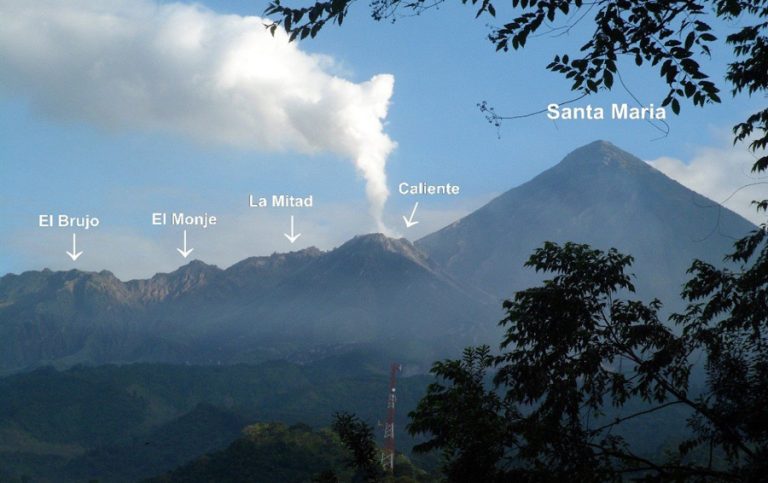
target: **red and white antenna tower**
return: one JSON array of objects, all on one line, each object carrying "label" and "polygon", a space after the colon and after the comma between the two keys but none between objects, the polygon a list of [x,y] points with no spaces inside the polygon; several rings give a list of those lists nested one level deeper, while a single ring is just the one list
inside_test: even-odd
[{"label": "red and white antenna tower", "polygon": [[391,364],[389,391],[387,405],[387,418],[384,427],[384,448],[382,452],[381,463],[385,470],[391,473],[394,467],[395,445],[394,420],[395,416],[396,390],[396,374],[402,370],[402,366],[396,362]]}]

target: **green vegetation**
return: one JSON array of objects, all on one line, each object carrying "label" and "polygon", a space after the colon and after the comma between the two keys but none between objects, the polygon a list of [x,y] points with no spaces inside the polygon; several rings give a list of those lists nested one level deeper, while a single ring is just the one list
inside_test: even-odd
[{"label": "green vegetation", "polygon": [[[393,475],[384,475],[377,463],[378,450],[373,443],[370,427],[351,414],[337,415],[333,430],[327,429],[315,430],[304,424],[288,425],[281,423],[262,423],[248,426],[241,437],[224,450],[207,455],[162,476],[147,480],[147,483],[189,483],[217,481],[258,483],[286,482],[356,482],[377,481],[408,483],[436,481],[425,472],[415,467],[406,456],[399,455]],[[343,442],[350,434],[345,430],[354,428],[358,436],[365,433],[365,438],[356,441],[355,448],[365,447],[367,451],[366,458],[351,457],[355,450]]]},{"label": "green vegetation", "polygon": [[246,423],[245,419],[234,413],[206,404],[200,404],[190,412],[170,422],[153,429],[145,434],[135,436],[125,443],[101,446],[70,461],[64,466],[64,473],[73,479],[86,481],[96,476],[102,481],[136,481],[148,475],[157,474],[169,468],[177,467],[203,454],[225,447],[239,436]]},{"label": "green vegetation", "polygon": [[[541,285],[517,292],[506,304],[505,336],[498,356],[486,346],[466,350],[462,360],[437,362],[431,371],[438,377],[418,404],[429,377],[403,377],[398,386],[399,415],[411,410],[409,433],[421,439],[398,443],[432,455],[418,463],[434,462],[434,450],[442,453],[443,475],[450,481],[510,481],[547,481],[573,477],[581,481],[619,481],[630,476],[655,481],[762,481],[768,449],[763,402],[768,392],[765,285],[768,272],[768,236],[763,228],[737,243],[731,262],[740,266],[733,272],[697,261],[691,268],[692,278],[682,293],[689,307],[672,318],[680,326],[676,331],[659,320],[659,301],[646,303],[629,299],[635,287],[626,271],[633,259],[614,250],[603,252],[584,245],[547,243],[533,254],[527,265],[552,276]],[[428,481],[431,477],[400,455],[392,478],[377,471],[371,422],[383,413],[387,373],[371,368],[387,366],[362,355],[349,354],[304,366],[283,362],[215,367],[138,364],[126,366],[79,367],[63,372],[45,369],[0,379],[0,463],[8,480],[53,481],[132,481],[164,473],[196,457],[192,462],[159,477],[158,481],[275,481],[388,481]],[[706,385],[699,388],[690,383],[694,354],[706,355]],[[235,441],[244,421],[284,421],[253,426]],[[328,427],[332,412],[339,411],[332,425],[336,435],[312,427]],[[235,440],[225,451],[216,450]]]},{"label": "green vegetation", "polygon": [[[287,424],[304,423],[317,427],[329,426],[335,410],[353,411],[366,421],[375,423],[385,411],[388,373],[370,368],[380,365],[364,356],[349,354],[304,366],[283,362],[215,367],[142,364],[119,366],[79,367],[61,372],[46,368],[0,379],[0,466],[8,476],[3,480],[28,476],[34,481],[134,481],[163,473],[205,453],[220,449],[236,439],[244,425],[258,421],[281,421]],[[399,389],[402,412],[397,424],[404,428],[407,410],[414,407],[428,381],[427,376],[403,377]],[[407,449],[413,442],[403,437],[401,447]]]},{"label": "green vegetation", "polygon": [[290,427],[282,423],[261,423],[249,426],[243,430],[243,436],[232,443],[224,450],[207,455],[167,474],[147,481],[154,483],[187,482],[191,483],[216,481],[265,483],[278,482],[306,482],[326,470],[331,469],[347,481],[352,476],[344,463],[345,451],[335,434],[328,430],[313,431],[309,426],[299,424]]},{"label": "green vegetation", "polygon": [[[547,243],[533,254],[527,265],[552,276],[541,284],[519,292],[506,303],[505,336],[497,356],[487,346],[467,349],[462,360],[437,362],[431,371],[438,377],[421,396],[431,377],[405,377],[398,382],[399,428],[404,426],[403,414],[411,409],[409,431],[416,439],[398,438],[401,449],[416,445],[419,466],[434,471],[434,451],[441,453],[443,476],[450,481],[510,481],[548,481],[574,477],[580,481],[619,481],[631,477],[655,481],[762,481],[768,449],[763,403],[768,393],[765,286],[768,269],[768,236],[763,228],[738,243],[730,260],[738,270],[721,270],[697,260],[691,268],[692,278],[682,292],[688,308],[672,318],[680,327],[674,330],[659,320],[660,302],[632,301],[633,278],[625,272],[633,259],[614,250],[603,252],[584,245]],[[77,367],[64,372],[43,369],[0,379],[0,466],[7,481],[133,481],[158,475],[156,481],[427,481],[434,478],[399,454],[393,477],[378,472],[372,425],[384,412],[387,382],[386,365],[356,353],[301,366],[286,362],[214,367],[140,364],[124,366]],[[691,382],[694,354],[706,355],[706,386],[696,388]],[[238,440],[243,424],[256,421],[283,421],[250,426]],[[333,431],[311,429],[332,426]]]},{"label": "green vegetation", "polygon": [[[679,326],[677,333],[658,319],[659,300],[648,303],[622,298],[635,290],[626,271],[633,259],[612,250],[607,253],[583,245],[547,243],[532,255],[527,265],[553,276],[542,284],[519,292],[505,304],[508,316],[500,323],[507,328],[499,356],[493,356],[487,346],[466,350],[463,359],[436,363],[431,371],[438,377],[411,416],[410,433],[430,438],[415,450],[441,450],[445,458],[444,473],[450,481],[467,481],[478,476],[482,481],[623,481],[629,477],[646,481],[763,481],[768,467],[768,422],[764,405],[768,391],[768,307],[765,290],[768,285],[768,236],[763,229],[738,242],[730,260],[742,265],[738,271],[720,270],[697,260],[691,268],[692,278],[682,292],[689,304],[687,310],[671,317]],[[688,432],[663,457],[639,454],[636,442],[620,429],[643,419],[659,427],[672,407],[685,410],[671,414],[678,424],[687,420]],[[706,385],[700,392],[691,387],[690,378],[696,354],[706,355]],[[490,370],[494,370],[493,387],[488,389],[485,383]]]},{"label": "green vegetation", "polygon": [[[629,478],[650,481],[764,481],[768,463],[768,420],[765,409],[768,388],[768,225],[763,226],[736,242],[726,269],[695,259],[681,295],[685,308],[671,316],[672,327],[660,319],[661,302],[629,299],[636,289],[627,270],[633,259],[614,250],[604,252],[585,245],[547,243],[532,256],[526,265],[553,276],[542,285],[519,291],[504,305],[508,315],[501,323],[507,330],[497,357],[486,347],[466,349],[463,359],[436,363],[431,370],[438,378],[412,414],[411,432],[430,438],[416,449],[443,451],[444,473],[451,482],[480,478],[484,481],[622,481]],[[698,60],[711,57],[717,39],[709,23],[724,24],[724,44],[731,49],[725,79],[734,94],[760,95],[768,91],[768,1],[701,0],[651,1],[514,0],[501,13],[510,17],[491,29],[489,38],[499,51],[524,48],[529,40],[545,34],[568,33],[585,18],[594,25],[577,52],[557,53],[547,68],[569,79],[578,99],[622,84],[620,69],[633,65],[656,69],[669,90],[662,104],[679,114],[682,99],[699,106],[721,102],[718,87],[701,68]],[[274,0],[265,12],[278,18],[269,29],[284,28],[292,40],[313,37],[327,24],[342,24],[354,0],[319,1],[295,8]],[[662,458],[645,456],[637,451],[637,441],[623,435],[620,429],[643,418],[658,423],[658,416],[678,407],[686,410],[676,418],[687,423],[689,433]],[[755,157],[753,173],[768,171],[768,108],[761,108],[733,127],[734,142],[747,142]],[[421,14],[441,5],[445,0],[427,1],[378,0],[369,4],[374,20],[396,20],[400,15]],[[475,7],[476,16],[496,17],[498,3],[491,0],[460,0]],[[706,376],[704,388],[691,387],[696,359],[702,359]],[[507,119],[483,102],[479,107],[497,127]],[[754,201],[759,211],[768,211],[768,199]],[[493,388],[484,383],[493,371]]]},{"label": "green vegetation", "polygon": [[384,474],[379,458],[381,451],[375,444],[373,432],[371,427],[355,415],[343,412],[335,414],[332,429],[338,435],[341,442],[351,455],[347,462],[347,466],[356,469],[356,478],[365,481],[374,481],[380,479]]}]

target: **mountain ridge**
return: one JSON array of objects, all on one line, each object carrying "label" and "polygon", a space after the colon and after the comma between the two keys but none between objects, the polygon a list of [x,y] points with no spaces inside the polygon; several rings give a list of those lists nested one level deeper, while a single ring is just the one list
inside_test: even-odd
[{"label": "mountain ridge", "polygon": [[50,363],[64,367],[77,363],[136,362],[193,362],[208,364],[254,362],[276,358],[313,359],[379,340],[404,358],[426,365],[428,358],[446,355],[439,347],[460,347],[459,334],[482,339],[493,330],[495,302],[454,280],[405,239],[393,239],[381,234],[361,235],[326,253],[315,248],[264,257],[249,257],[225,269],[194,260],[169,273],[161,273],[145,279],[122,282],[109,272],[55,271],[32,271],[0,277],[0,372],[12,372]]},{"label": "mountain ridge", "polygon": [[339,250],[347,252],[361,248],[374,249],[403,256],[418,264],[430,269],[438,269],[435,265],[427,262],[425,254],[419,252],[411,242],[404,238],[392,238],[382,233],[371,233],[356,236],[335,248],[323,251],[314,246],[295,251],[278,252],[265,256],[251,256],[234,263],[225,269],[198,259],[193,259],[170,272],[158,272],[146,278],[122,280],[108,270],[93,271],[76,269],[56,270],[45,268],[38,270],[29,270],[19,273],[8,273],[0,276],[0,307],[6,302],[12,292],[18,291],[18,285],[14,287],[11,282],[19,282],[24,285],[38,281],[45,275],[45,281],[61,279],[71,291],[78,282],[103,282],[99,286],[120,282],[126,290],[135,293],[140,300],[156,301],[180,295],[207,285],[211,280],[226,274],[242,274],[247,272],[280,268],[297,260],[304,261],[330,254]]},{"label": "mountain ridge", "polygon": [[[507,297],[541,279],[521,269],[529,255],[545,241],[587,243],[604,250],[614,247],[635,257],[641,291],[647,296],[655,284],[661,295],[677,294],[685,271],[694,257],[719,264],[734,240],[755,227],[747,220],[673,180],[638,158],[606,141],[596,141],[572,151],[557,164],[524,183],[505,192],[470,214],[444,228],[415,241],[415,245],[453,276],[501,297]],[[711,232],[714,225],[730,236]],[[713,211],[702,207],[719,207]]]},{"label": "mountain ridge", "polygon": [[454,355],[467,345],[496,342],[501,329],[496,324],[502,317],[501,300],[541,281],[542,275],[523,267],[530,254],[545,241],[587,243],[604,251],[613,247],[634,257],[639,298],[660,298],[670,311],[680,308],[679,290],[693,257],[719,264],[733,241],[719,234],[707,235],[713,222],[737,238],[755,226],[722,207],[717,211],[700,208],[713,202],[677,183],[638,158],[603,140],[575,149],[559,163],[525,183],[506,192],[469,215],[413,243],[379,234],[359,235],[326,252],[315,248],[244,259],[224,269],[194,260],[169,273],[159,273],[147,279],[121,281],[110,272],[36,271],[0,276],[0,374],[47,364],[158,362],[210,364],[256,362],[272,359],[314,360],[355,348],[378,346],[394,358],[426,370],[434,359]]}]

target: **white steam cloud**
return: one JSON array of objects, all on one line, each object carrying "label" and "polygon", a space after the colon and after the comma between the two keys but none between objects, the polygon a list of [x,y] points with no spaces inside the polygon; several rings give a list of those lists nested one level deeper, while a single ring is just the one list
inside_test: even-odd
[{"label": "white steam cloud", "polygon": [[200,6],[176,3],[160,4],[147,0],[0,0],[0,90],[26,97],[33,107],[57,118],[83,120],[112,129],[148,129],[168,131],[198,140],[268,151],[292,151],[309,154],[327,151],[352,160],[365,181],[371,213],[382,230],[382,213],[388,194],[385,164],[395,144],[383,131],[395,79],[390,75],[378,75],[363,83],[354,83],[332,74],[334,63],[329,57],[302,52],[281,30],[273,38],[264,27],[265,19],[219,14]]}]

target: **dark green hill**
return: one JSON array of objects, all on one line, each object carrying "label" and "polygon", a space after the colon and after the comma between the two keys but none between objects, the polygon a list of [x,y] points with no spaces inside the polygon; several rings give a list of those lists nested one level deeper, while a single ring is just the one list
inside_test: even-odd
[{"label": "dark green hill", "polygon": [[[373,426],[385,417],[388,381],[387,364],[369,355],[346,354],[339,359],[329,358],[320,363],[304,365],[282,362],[211,367],[140,364],[120,366],[76,367],[62,372],[47,368],[0,379],[0,468],[11,477],[31,476],[34,482],[82,481],[121,482],[158,475],[207,452],[222,448],[236,438],[244,425],[258,421],[281,421],[287,424],[306,423],[314,427],[327,427],[335,410],[354,412]],[[398,426],[404,428],[407,412],[413,408],[429,380],[426,376],[403,377],[398,384]],[[402,430],[399,435],[401,448],[410,449],[412,442]]]},{"label": "dark green hill", "polygon": [[224,450],[198,458],[192,462],[163,476],[147,480],[147,483],[169,483],[173,482],[200,483],[215,481],[264,483],[279,482],[307,482],[325,470],[332,469],[338,474],[342,472],[347,481],[352,475],[344,466],[345,452],[338,439],[333,433],[327,430],[314,431],[306,425],[288,426],[282,423],[262,424],[249,426],[243,430],[243,436],[232,443]]},{"label": "dark green hill", "polygon": [[[224,450],[203,456],[182,467],[158,477],[150,479],[144,483],[204,483],[213,482],[248,483],[299,483],[310,482],[325,472],[332,471],[341,482],[354,481],[353,472],[346,464],[348,453],[334,433],[326,429],[315,431],[308,426],[301,424],[290,426],[280,423],[262,423],[249,426],[243,430],[243,435]],[[437,481],[425,472],[417,468],[402,454],[398,459],[392,480],[403,483]]]},{"label": "dark green hill", "polygon": [[135,481],[149,475],[161,473],[166,470],[183,464],[202,454],[214,451],[224,447],[237,438],[246,423],[245,419],[234,413],[208,404],[200,404],[191,411],[146,433],[133,437],[129,442],[98,447],[91,451],[66,463],[62,473],[73,479],[80,479],[86,481],[98,474],[99,481]]}]

